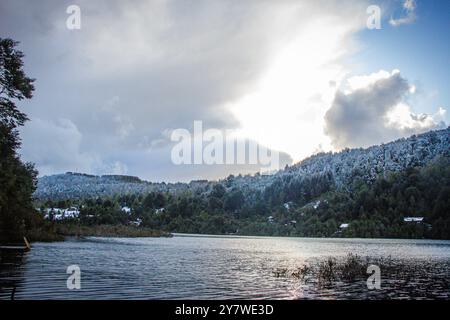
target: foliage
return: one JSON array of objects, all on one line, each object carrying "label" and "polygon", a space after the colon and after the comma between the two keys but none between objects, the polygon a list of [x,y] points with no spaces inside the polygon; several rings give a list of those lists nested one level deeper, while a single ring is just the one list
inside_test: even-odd
[{"label": "foliage", "polygon": [[35,189],[37,173],[32,164],[22,163],[17,153],[20,143],[18,132],[18,127],[23,126],[28,117],[16,107],[16,102],[25,99],[30,99],[34,90],[33,79],[27,78],[23,70],[23,53],[16,49],[17,43],[10,39],[0,39],[0,186],[0,242],[16,241],[26,234],[38,222],[39,218],[33,207],[32,196]]},{"label": "foliage", "polygon": [[[73,206],[81,207],[79,221],[83,225],[126,224],[140,218],[144,227],[182,233],[261,235],[284,236],[329,237],[382,237],[405,238],[433,238],[450,239],[449,197],[450,189],[450,160],[446,156],[434,160],[424,167],[411,167],[403,171],[381,175],[373,182],[367,182],[355,176],[353,184],[349,189],[336,188],[330,177],[304,179],[301,187],[288,181],[284,184],[280,184],[262,197],[257,194],[247,194],[235,187],[228,188],[220,183],[215,184],[209,192],[192,192],[188,191],[177,194],[166,192],[151,192],[145,195],[118,195],[111,197],[91,199],[77,199],[55,203],[49,201],[42,203],[42,207]],[[404,216],[419,216],[425,219],[420,223],[403,221]],[[298,187],[302,190],[315,190],[286,198],[283,194],[296,194]],[[121,209],[124,205],[131,208],[131,214],[124,213]],[[338,227],[343,223],[348,223],[349,227],[343,230]]]}]

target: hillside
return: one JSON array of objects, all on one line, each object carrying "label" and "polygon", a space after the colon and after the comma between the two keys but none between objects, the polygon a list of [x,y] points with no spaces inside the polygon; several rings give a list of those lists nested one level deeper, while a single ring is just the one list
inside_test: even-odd
[{"label": "hillside", "polygon": [[170,184],[162,183],[153,183],[141,180],[137,177],[122,175],[106,175],[100,176],[68,172],[64,174],[58,174],[39,178],[36,191],[34,195],[37,200],[54,200],[77,199],[89,197],[98,197],[111,196],[117,194],[132,194],[137,193],[141,194],[154,191],[169,192],[173,192],[187,189],[189,185],[181,183]]},{"label": "hillside", "polygon": [[[349,149],[336,153],[323,153],[312,156],[273,175],[248,175],[235,177],[231,176],[221,182],[228,188],[240,188],[246,195],[255,191],[262,191],[271,186],[281,184],[302,185],[305,180],[320,176],[339,188],[349,188],[355,176],[359,176],[368,182],[374,181],[379,175],[389,172],[399,172],[409,167],[422,167],[438,156],[449,157],[450,153],[450,127],[443,130],[433,131],[365,149]],[[217,182],[194,181],[188,184],[184,183],[154,183],[141,180],[137,177],[114,175],[99,176],[67,172],[69,173],[41,177],[38,182],[35,198],[39,200],[58,200],[110,196],[117,194],[144,194],[150,192],[176,192],[201,189],[209,189]]]},{"label": "hillside", "polygon": [[219,181],[196,181],[172,184],[147,182],[135,177],[123,176],[97,176],[69,173],[41,178],[36,192],[37,204],[44,213],[57,213],[64,209],[77,213],[57,222],[63,224],[92,226],[129,224],[152,229],[186,233],[331,237],[362,237],[429,238],[450,239],[450,161],[449,150],[450,128],[443,130],[430,132],[370,148],[346,150],[338,153],[321,153],[271,175],[231,176]]}]

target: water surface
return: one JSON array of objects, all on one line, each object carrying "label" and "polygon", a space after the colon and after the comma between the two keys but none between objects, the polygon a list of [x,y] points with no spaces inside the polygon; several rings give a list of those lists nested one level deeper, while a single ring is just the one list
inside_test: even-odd
[{"label": "water surface", "polygon": [[[35,243],[32,250],[19,259],[7,259],[3,256],[0,272],[0,299],[9,299],[15,286],[15,299],[305,299],[421,299],[450,298],[450,241],[371,239],[331,239],[177,235],[172,238],[91,238],[51,243]],[[338,281],[325,287],[318,287],[314,281],[304,281],[291,277],[276,277],[273,271],[282,268],[292,269],[307,264],[313,265],[329,257],[340,259],[351,253],[372,259],[389,258],[397,267],[389,271],[381,270],[381,290],[368,290],[365,278],[347,282]],[[81,290],[68,290],[66,283],[68,276],[66,270],[69,265],[78,265],[81,270]]]}]

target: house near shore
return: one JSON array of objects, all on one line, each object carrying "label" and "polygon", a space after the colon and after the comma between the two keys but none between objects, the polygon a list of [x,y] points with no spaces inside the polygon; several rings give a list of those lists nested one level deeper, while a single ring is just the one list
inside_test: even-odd
[{"label": "house near shore", "polygon": [[47,219],[58,220],[58,221],[67,219],[71,219],[78,218],[80,213],[79,209],[75,207],[71,207],[69,208],[48,208],[44,209],[45,215],[44,213],[44,218]]},{"label": "house near shore", "polygon": [[79,216],[80,212],[76,207],[70,207],[64,211],[64,217],[67,218],[77,218]]},{"label": "house near shore", "polygon": [[131,214],[131,208],[127,206],[123,206],[121,209],[122,212],[129,214]]},{"label": "house near shore", "polygon": [[285,209],[289,211],[290,210],[294,207],[294,202],[290,201],[285,203],[284,202],[283,206]]},{"label": "house near shore", "polygon": [[349,223],[344,223],[340,224],[338,228],[334,233],[333,235],[336,236],[341,235],[343,231],[349,227]]},{"label": "house near shore", "polygon": [[138,218],[136,220],[132,221],[129,222],[130,225],[135,225],[133,226],[139,227],[142,223],[142,219]]},{"label": "house near shore", "polygon": [[422,223],[424,218],[425,217],[404,217],[403,220],[405,222],[409,222]]},{"label": "house near shore", "polygon": [[315,210],[318,208],[321,202],[322,201],[318,200],[317,201],[312,204],[314,205],[312,205]]}]

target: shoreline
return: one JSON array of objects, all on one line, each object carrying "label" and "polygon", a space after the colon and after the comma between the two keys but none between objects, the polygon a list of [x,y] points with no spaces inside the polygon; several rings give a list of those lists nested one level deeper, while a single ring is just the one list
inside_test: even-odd
[{"label": "shoreline", "polygon": [[364,240],[368,241],[373,240],[393,240],[438,241],[450,241],[449,239],[419,238],[407,238],[379,237],[373,238],[365,237],[319,237],[297,236],[282,236],[262,235],[228,234],[213,234],[187,233],[169,232],[148,228],[137,227],[128,225],[104,225],[90,226],[68,225],[55,225],[53,231],[39,229],[30,231],[26,237],[32,242],[53,242],[64,241],[68,238],[103,237],[110,238],[136,238],[141,237],[145,238],[158,237],[164,237],[168,238],[175,237],[203,237],[220,238],[224,237],[229,238],[262,238],[285,239],[293,238],[317,240],[340,240],[344,241],[359,240]]},{"label": "shoreline", "polygon": [[71,225],[60,225],[56,224],[50,229],[40,229],[32,230],[27,233],[27,238],[32,242],[55,242],[64,241],[69,237],[83,238],[86,237],[126,237],[130,238],[145,237],[173,237],[171,233],[165,231],[126,225],[99,225],[93,226]]},{"label": "shoreline", "polygon": [[296,236],[282,236],[260,235],[255,235],[233,234],[211,234],[189,233],[184,233],[172,232],[172,237],[196,237],[200,238],[204,237],[219,238],[227,237],[225,238],[262,238],[285,239],[300,239],[323,240],[385,240],[397,240],[412,241],[410,240],[419,241],[450,241],[450,239],[423,238],[405,238],[383,237],[334,237],[330,237]]}]

